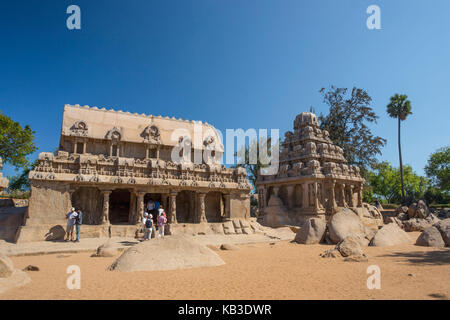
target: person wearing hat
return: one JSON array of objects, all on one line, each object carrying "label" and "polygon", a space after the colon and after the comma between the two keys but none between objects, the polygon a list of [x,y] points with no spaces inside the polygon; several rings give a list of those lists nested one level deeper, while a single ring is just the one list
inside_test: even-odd
[{"label": "person wearing hat", "polygon": [[144,232],[144,241],[146,240],[150,240],[152,235],[153,227],[153,219],[152,215],[147,213],[148,212],[144,212],[144,216],[142,220],[142,228]]},{"label": "person wearing hat", "polygon": [[158,215],[157,219],[157,223],[159,232],[158,237],[164,237],[164,231],[165,225],[167,222],[166,214],[164,210],[163,206],[160,206]]},{"label": "person wearing hat", "polygon": [[75,212],[75,208],[71,208],[69,212],[66,215],[67,223],[66,230],[66,234],[65,241],[69,241],[69,237],[70,237],[70,241],[73,241],[73,231],[75,222],[75,218],[74,214]]}]

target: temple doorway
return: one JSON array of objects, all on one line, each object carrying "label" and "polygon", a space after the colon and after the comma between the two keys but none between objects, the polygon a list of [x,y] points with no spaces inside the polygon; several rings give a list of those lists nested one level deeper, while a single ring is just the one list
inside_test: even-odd
[{"label": "temple doorway", "polygon": [[[148,212],[147,205],[150,200],[152,200],[155,202],[159,202],[160,205],[162,205],[167,215],[168,211],[168,208],[165,207],[165,203],[163,195],[160,193],[147,193],[144,197],[144,211],[147,212]],[[148,213],[152,214],[153,220],[155,225],[156,225],[157,217],[157,212],[156,210]]]},{"label": "temple doorway", "polygon": [[123,189],[116,189],[118,190],[113,190],[110,196],[110,211],[109,216],[111,224],[129,224],[130,202],[131,194],[129,190]]}]

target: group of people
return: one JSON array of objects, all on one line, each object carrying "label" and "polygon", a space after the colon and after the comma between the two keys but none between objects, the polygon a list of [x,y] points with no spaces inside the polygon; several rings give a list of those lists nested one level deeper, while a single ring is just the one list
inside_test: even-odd
[{"label": "group of people", "polygon": [[[70,211],[66,214],[67,224],[65,239],[65,241],[69,241],[70,237],[70,241],[79,242],[80,238],[80,230],[82,223],[82,213],[80,209],[78,208],[76,209],[72,207]],[[76,231],[76,240],[73,239],[73,237],[74,227]]]},{"label": "group of people", "polygon": [[158,230],[158,237],[163,237],[164,235],[165,224],[167,223],[167,218],[166,213],[162,205],[157,201],[150,199],[147,203],[146,210],[142,219],[142,230],[144,234],[144,240],[150,240],[152,236],[153,230],[155,230],[155,237]]},{"label": "group of people", "polygon": [[[142,219],[142,230],[144,234],[144,240],[150,240],[152,236],[154,229],[155,231],[155,237],[158,230],[158,237],[163,237],[164,235],[165,224],[167,223],[167,218],[166,213],[162,205],[157,201],[150,199],[147,203],[146,210]],[[66,214],[67,224],[66,232],[65,237],[65,241],[80,242],[80,230],[82,223],[82,213],[80,209],[71,208],[69,212]],[[74,241],[74,228],[76,233],[76,238]]]}]

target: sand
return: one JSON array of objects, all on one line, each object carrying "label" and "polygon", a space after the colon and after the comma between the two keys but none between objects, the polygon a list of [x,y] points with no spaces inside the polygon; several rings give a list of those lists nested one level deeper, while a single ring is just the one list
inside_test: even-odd
[{"label": "sand", "polygon": [[[0,295],[0,299],[447,299],[450,295],[450,248],[440,249],[406,245],[390,247],[368,247],[363,249],[370,257],[368,262],[345,262],[341,259],[324,259],[318,255],[333,246],[323,245],[301,245],[285,241],[273,243],[264,243],[239,245],[239,250],[217,252],[227,264],[221,266],[169,271],[135,272],[126,273],[105,270],[117,258],[91,258],[89,253],[12,257],[15,267],[21,269],[30,264],[38,266],[41,270],[37,272],[28,272],[33,281],[20,288],[12,289]],[[81,290],[68,290],[65,282],[69,276],[65,271],[69,265],[78,265],[81,269]],[[381,290],[368,290],[366,283],[369,276],[366,272],[369,265],[378,265],[381,270]]]}]

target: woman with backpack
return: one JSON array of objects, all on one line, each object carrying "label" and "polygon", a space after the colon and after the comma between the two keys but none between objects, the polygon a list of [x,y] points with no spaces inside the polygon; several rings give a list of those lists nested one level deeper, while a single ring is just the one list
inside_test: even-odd
[{"label": "woman with backpack", "polygon": [[153,227],[153,218],[151,214],[145,213],[144,216],[143,220],[144,232],[144,240],[150,240],[152,235]]}]

